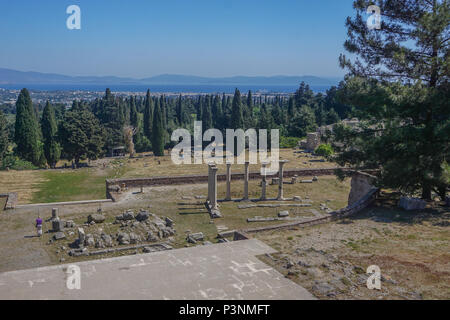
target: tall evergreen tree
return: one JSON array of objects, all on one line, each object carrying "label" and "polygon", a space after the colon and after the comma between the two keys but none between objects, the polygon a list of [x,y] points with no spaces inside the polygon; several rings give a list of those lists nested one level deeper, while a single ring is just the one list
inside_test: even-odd
[{"label": "tall evergreen tree", "polygon": [[182,125],[184,121],[183,116],[184,112],[183,107],[183,102],[181,94],[180,94],[177,100],[176,107],[176,116],[178,125]]},{"label": "tall evergreen tree", "polygon": [[153,106],[153,101],[150,94],[150,90],[147,90],[145,101],[143,123],[144,121],[144,133],[146,137],[150,140],[152,139],[153,116],[153,111],[154,113]]},{"label": "tall evergreen tree", "polygon": [[55,168],[56,164],[60,157],[61,153],[61,149],[59,144],[57,140],[57,132],[58,130],[53,107],[48,100],[43,111],[41,122],[41,127],[43,139],[44,147],[44,154],[48,164],[51,168]]},{"label": "tall evergreen tree", "polygon": [[58,136],[59,136],[65,154],[69,160],[74,160],[78,168],[80,160],[85,159],[95,160],[102,154],[104,142],[104,132],[98,120],[94,115],[85,105],[80,104],[76,110],[72,110],[65,113],[64,120],[60,123]]},{"label": "tall evergreen tree", "polygon": [[1,166],[9,144],[8,129],[8,124],[6,118],[1,110],[0,111],[0,166]]},{"label": "tall evergreen tree", "polygon": [[40,147],[39,135],[37,121],[35,116],[32,102],[28,90],[24,88],[21,90],[16,103],[16,112],[15,135],[15,142],[17,146],[16,153],[23,159],[31,162],[38,166],[42,151]]},{"label": "tall evergreen tree", "polygon": [[291,97],[289,98],[288,107],[288,118],[292,119],[295,115],[296,110],[295,109],[295,102],[293,97]]},{"label": "tall evergreen tree", "polygon": [[163,117],[161,107],[161,100],[155,105],[153,117],[152,140],[152,146],[153,152],[155,156],[164,156],[165,135],[165,131],[163,123]]},{"label": "tall evergreen tree", "polygon": [[139,121],[138,112],[137,112],[135,99],[132,95],[130,98],[130,125],[135,128],[138,128],[139,126]]},{"label": "tall evergreen tree", "polygon": [[223,118],[223,114],[222,103],[219,95],[215,95],[213,102],[212,110],[213,124],[214,128],[216,128],[220,130],[224,129]]},{"label": "tall evergreen tree", "polygon": [[[374,1],[356,0],[353,5],[356,10],[356,16],[347,19],[348,37],[344,45],[347,51],[356,56],[353,61],[341,54],[340,65],[350,71],[346,85],[346,102],[357,109],[357,115],[362,121],[361,126],[354,131],[343,129],[337,135],[338,163],[359,168],[379,169],[376,182],[381,186],[397,189],[412,194],[420,189],[422,198],[430,201],[433,189],[444,199],[449,186],[443,179],[445,162],[450,158],[450,109],[448,104],[450,100],[448,83],[449,77],[450,6],[448,0],[380,0]],[[373,2],[380,7],[382,16],[381,29],[370,29],[366,27],[365,14],[367,7]]]},{"label": "tall evergreen tree", "polygon": [[242,111],[242,107],[241,96],[240,91],[236,88],[232,103],[231,126],[232,129],[244,129],[244,124]]},{"label": "tall evergreen tree", "polygon": [[211,109],[210,96],[206,96],[205,99],[205,101],[203,105],[202,118],[202,127],[204,132],[207,130],[212,128],[213,126],[212,114]]}]

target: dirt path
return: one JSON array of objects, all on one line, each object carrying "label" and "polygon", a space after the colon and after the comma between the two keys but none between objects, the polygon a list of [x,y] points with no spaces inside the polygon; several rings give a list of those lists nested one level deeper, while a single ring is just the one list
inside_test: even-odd
[{"label": "dirt path", "polygon": [[0,211],[0,225],[2,226],[0,232],[0,255],[3,259],[0,259],[0,272],[22,269],[27,269],[36,267],[45,266],[50,264],[50,258],[44,249],[44,245],[41,238],[35,237],[36,234],[34,226],[34,221],[36,217],[34,212],[26,211],[10,210],[10,211]]}]

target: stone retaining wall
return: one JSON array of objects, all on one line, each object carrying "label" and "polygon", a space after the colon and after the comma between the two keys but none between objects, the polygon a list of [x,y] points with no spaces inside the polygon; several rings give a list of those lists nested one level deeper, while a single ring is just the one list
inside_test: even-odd
[{"label": "stone retaining wall", "polygon": [[18,200],[18,195],[16,192],[12,192],[10,193],[0,194],[0,198],[6,198],[5,208],[4,206],[3,210],[12,209],[16,208],[16,207]]},{"label": "stone retaining wall", "polygon": [[[370,190],[357,201],[349,205],[345,208],[332,212],[328,216],[304,222],[296,222],[264,227],[251,229],[247,229],[240,231],[243,235],[247,234],[274,230],[287,229],[295,227],[303,227],[315,225],[337,220],[350,216],[354,215],[363,210],[372,204],[375,199],[376,199],[380,189],[375,187],[371,186]],[[359,179],[363,175],[368,175],[361,172],[356,172],[351,179]]]},{"label": "stone retaining wall", "polygon": [[[115,194],[120,186],[124,186],[128,188],[133,187],[164,186],[162,185],[180,185],[187,184],[208,183],[208,175],[189,175],[185,176],[158,177],[138,178],[108,179],[106,181],[106,197],[115,201]],[[325,168],[323,169],[288,169],[284,170],[283,177],[292,177],[296,175],[300,177],[306,177],[330,175],[334,175],[337,168]],[[253,180],[262,179],[260,172],[249,172],[249,179]],[[244,180],[244,172],[241,173],[233,173],[231,179],[234,180]],[[217,174],[217,181],[226,181],[226,174]],[[278,177],[278,175],[269,176],[268,174],[267,179]],[[345,171],[350,171],[350,169],[341,169]]]}]

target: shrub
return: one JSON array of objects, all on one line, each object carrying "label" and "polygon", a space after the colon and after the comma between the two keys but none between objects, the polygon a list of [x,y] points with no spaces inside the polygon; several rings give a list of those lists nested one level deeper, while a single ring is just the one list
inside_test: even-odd
[{"label": "shrub", "polygon": [[334,155],[334,151],[331,145],[329,144],[321,144],[316,148],[315,153],[316,154],[320,156],[326,157],[330,157],[333,153]]},{"label": "shrub", "polygon": [[289,137],[281,136],[280,139],[280,148],[295,148],[298,144],[298,140],[299,142],[300,138],[294,137]]},{"label": "shrub", "polygon": [[14,170],[30,170],[37,169],[37,167],[30,162],[28,161],[23,160],[12,154],[9,154],[3,158],[0,169],[4,170],[7,168]]}]

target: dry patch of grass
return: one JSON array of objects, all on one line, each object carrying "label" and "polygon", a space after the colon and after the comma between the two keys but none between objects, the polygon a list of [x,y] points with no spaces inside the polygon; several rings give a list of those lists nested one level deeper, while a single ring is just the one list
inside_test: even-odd
[{"label": "dry patch of grass", "polygon": [[[263,257],[264,261],[272,265],[288,277],[311,291],[320,298],[329,299],[448,299],[450,295],[450,231],[448,227],[450,212],[444,208],[439,208],[410,213],[390,207],[374,207],[351,219],[302,229],[260,233],[255,236],[281,252],[271,257]],[[366,285],[367,275],[365,271],[369,265],[377,265],[381,268],[382,280],[382,290],[369,290]]]},{"label": "dry patch of grass", "polygon": [[[141,158],[121,160],[127,169],[121,177],[142,177],[180,175],[205,174],[207,173],[207,164],[176,165],[172,161],[170,155],[166,152],[165,157],[154,157],[152,156]],[[285,167],[286,169],[303,168],[307,169],[318,168],[326,168],[335,167],[335,164],[328,162],[317,162],[324,158],[318,157],[310,157],[310,155],[304,154],[294,154],[292,149],[280,149],[280,159],[290,161]],[[232,166],[232,172],[244,172],[244,165],[236,164]],[[258,171],[262,167],[258,164],[250,165],[250,171]],[[221,172],[225,172],[226,168],[226,164],[218,165],[218,167]],[[248,151],[246,157],[248,160]]]},{"label": "dry patch of grass", "polygon": [[18,200],[19,204],[24,204],[29,203],[32,199],[35,192],[39,191],[41,183],[45,183],[46,179],[43,175],[44,170],[33,170],[19,171],[11,170],[9,171],[0,171],[0,193],[14,192],[18,192]]}]

